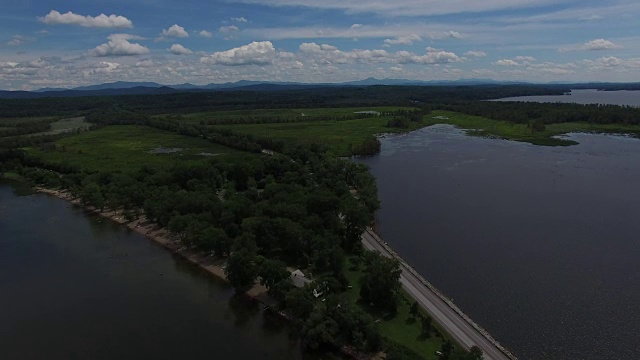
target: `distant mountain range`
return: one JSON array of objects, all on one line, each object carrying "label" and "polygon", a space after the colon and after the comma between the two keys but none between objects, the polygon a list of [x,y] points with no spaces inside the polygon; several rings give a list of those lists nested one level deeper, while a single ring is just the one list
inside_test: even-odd
[{"label": "distant mountain range", "polygon": [[0,98],[12,99],[27,98],[56,97],[101,96],[163,94],[182,92],[227,91],[245,90],[250,91],[270,91],[293,90],[321,87],[370,86],[461,86],[494,85],[529,85],[578,88],[607,88],[634,89],[640,87],[638,84],[615,84],[605,83],[561,84],[557,83],[549,84],[538,84],[523,82],[500,81],[489,79],[433,80],[428,81],[401,79],[377,79],[371,77],[363,80],[338,83],[308,83],[286,82],[252,81],[244,80],[218,84],[196,85],[188,83],[171,85],[165,85],[154,82],[127,82],[123,81],[78,87],[70,89],[60,88],[44,88],[32,91],[0,91]]},{"label": "distant mountain range", "polygon": [[491,84],[513,84],[517,83],[526,84],[523,82],[512,82],[498,81],[490,79],[463,79],[451,81],[445,81],[437,80],[427,81],[400,79],[378,79],[371,77],[366,79],[356,81],[337,83],[310,83],[288,82],[256,81],[241,80],[236,82],[218,83],[212,83],[205,85],[196,85],[188,83],[171,85],[165,85],[154,82],[129,82],[121,81],[73,88],[69,89],[61,88],[41,88],[32,92],[45,92],[75,90],[76,91],[88,91],[118,89],[128,89],[141,87],[150,88],[159,88],[166,87],[179,90],[191,90],[195,89],[204,90],[212,90],[236,88],[258,85],[300,86],[347,86],[402,85],[468,85]]}]

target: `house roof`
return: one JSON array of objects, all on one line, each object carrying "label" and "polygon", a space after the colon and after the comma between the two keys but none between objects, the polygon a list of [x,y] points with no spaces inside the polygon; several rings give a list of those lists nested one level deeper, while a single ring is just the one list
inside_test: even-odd
[{"label": "house roof", "polygon": [[295,286],[300,288],[305,286],[307,284],[312,282],[311,280],[307,278],[301,270],[297,269],[298,270],[293,271],[290,276],[294,285]]}]

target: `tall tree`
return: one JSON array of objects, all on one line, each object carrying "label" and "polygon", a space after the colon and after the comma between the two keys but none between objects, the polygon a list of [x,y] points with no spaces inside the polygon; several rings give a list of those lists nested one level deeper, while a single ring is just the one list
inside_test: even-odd
[{"label": "tall tree", "polygon": [[314,308],[315,299],[314,299],[311,286],[307,286],[300,288],[295,288],[288,292],[286,296],[286,307],[288,312],[293,316],[298,319],[306,319],[313,310]]},{"label": "tall tree", "polygon": [[344,236],[343,247],[347,250],[357,252],[361,249],[361,237],[367,225],[369,225],[371,215],[367,207],[360,201],[349,194],[343,198],[340,206],[341,216],[344,226]]},{"label": "tall tree", "polygon": [[105,203],[104,197],[101,190],[100,186],[97,184],[92,182],[83,187],[80,196],[84,204],[92,206],[101,211],[103,210]]},{"label": "tall tree", "polygon": [[241,249],[232,253],[228,259],[225,269],[225,274],[230,284],[235,288],[237,292],[241,292],[245,291],[253,285],[257,276],[258,270],[256,263],[256,255],[249,250]]},{"label": "tall tree", "polygon": [[470,350],[468,357],[469,360],[483,360],[484,358],[483,352],[482,351],[479,347],[474,345]]},{"label": "tall tree", "polygon": [[340,330],[339,324],[330,316],[328,316],[326,307],[321,302],[311,313],[305,322],[302,330],[306,345],[312,350],[316,350],[324,346],[331,346],[336,345],[336,340]]},{"label": "tall tree", "polygon": [[268,289],[270,290],[274,285],[290,277],[290,273],[286,268],[286,264],[280,261],[268,259],[264,259],[259,263],[258,274],[260,278],[260,283]]},{"label": "tall tree", "polygon": [[376,252],[365,252],[365,257],[366,267],[362,281],[360,292],[361,299],[367,303],[373,303],[375,308],[395,313],[397,309],[398,294],[402,286],[399,281],[401,272],[398,260],[385,257]]}]

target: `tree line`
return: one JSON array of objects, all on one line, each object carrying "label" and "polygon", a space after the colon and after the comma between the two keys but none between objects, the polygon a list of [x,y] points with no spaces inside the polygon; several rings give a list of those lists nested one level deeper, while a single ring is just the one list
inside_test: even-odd
[{"label": "tree line", "polygon": [[531,85],[479,85],[477,86],[380,86],[358,87],[327,87],[263,92],[242,90],[237,91],[189,92],[166,94],[107,96],[91,96],[68,98],[0,99],[0,114],[6,117],[23,117],[84,115],[95,109],[107,109],[115,104],[125,110],[152,115],[211,111],[211,109],[222,110],[318,108],[323,107],[390,106],[418,106],[422,104],[456,103],[462,101],[486,100],[506,97],[536,95],[560,95],[570,90],[566,87]]},{"label": "tree line", "polygon": [[548,124],[570,122],[577,122],[599,124],[617,124],[636,125],[640,124],[640,108],[636,107],[611,105],[591,104],[553,103],[511,102],[469,102],[454,104],[442,104],[437,106],[437,109],[453,111],[514,123],[532,123],[539,121]]}]

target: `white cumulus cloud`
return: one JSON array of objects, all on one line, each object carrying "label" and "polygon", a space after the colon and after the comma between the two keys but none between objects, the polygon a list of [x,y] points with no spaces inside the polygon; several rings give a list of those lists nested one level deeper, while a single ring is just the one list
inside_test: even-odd
[{"label": "white cumulus cloud", "polygon": [[21,35],[14,35],[6,44],[10,46],[17,46],[22,45],[28,41],[29,41],[29,38],[26,37]]},{"label": "white cumulus cloud", "polygon": [[395,37],[397,38],[391,39],[385,39],[384,42],[385,46],[398,45],[410,45],[417,41],[421,41],[422,39],[421,37],[416,34],[409,34],[411,35],[399,36]]},{"label": "white cumulus cloud", "polygon": [[189,55],[193,54],[193,51],[179,44],[174,44],[167,50],[169,51],[175,55]]},{"label": "white cumulus cloud", "polygon": [[261,42],[253,42],[249,44],[228,50],[214,53],[208,56],[200,58],[202,63],[216,64],[229,66],[252,65],[266,65],[271,64],[276,56],[276,51],[273,45],[270,41],[263,41]]},{"label": "white cumulus cloud", "polygon": [[393,53],[380,49],[366,50],[356,49],[349,51],[343,51],[333,46],[325,44],[319,45],[315,43],[302,43],[299,48],[301,54],[310,58],[318,64],[323,64],[327,65],[336,64],[347,64],[362,63],[367,64],[380,63],[403,64],[443,64],[463,61],[454,53],[438,49],[427,48],[426,54],[420,55],[407,51],[400,51]]},{"label": "white cumulus cloud", "polygon": [[113,34],[108,37],[108,42],[100,45],[90,51],[90,55],[97,57],[118,56],[128,56],[148,54],[150,50],[146,47],[137,43],[132,43],[128,40],[141,39],[140,37],[128,34]]},{"label": "white cumulus cloud", "polygon": [[468,37],[467,35],[454,31],[446,31],[442,32],[432,32],[427,35],[433,40],[455,39],[463,39]]},{"label": "white cumulus cloud", "polygon": [[163,29],[162,33],[161,34],[160,39],[173,38],[184,38],[189,37],[188,33],[183,27],[176,24],[173,25],[167,29]]},{"label": "white cumulus cloud", "polygon": [[237,22],[242,23],[246,23],[249,21],[246,18],[242,17],[232,17],[231,20]]},{"label": "white cumulus cloud", "polygon": [[495,65],[506,66],[526,66],[531,65],[532,61],[533,62],[537,60],[533,57],[531,56],[518,56],[512,59],[501,59],[497,61],[494,63]]},{"label": "white cumulus cloud", "polygon": [[51,10],[50,13],[38,19],[43,23],[52,25],[57,24],[62,24],[77,25],[85,27],[102,28],[131,28],[133,25],[132,21],[123,16],[119,16],[114,14],[109,15],[101,14],[95,17],[76,14],[70,11],[63,14],[55,10]]},{"label": "white cumulus cloud", "polygon": [[239,31],[239,29],[237,26],[233,25],[228,25],[230,26],[223,26],[219,28],[219,31],[222,33],[229,33],[237,31]]},{"label": "white cumulus cloud", "polygon": [[299,46],[299,50],[303,53],[321,53],[325,51],[330,51],[330,52],[339,50],[338,49],[338,48],[334,46],[326,44],[323,44],[319,45],[315,43],[303,43]]},{"label": "white cumulus cloud", "polygon": [[517,62],[513,60],[509,59],[501,59],[495,62],[496,65],[505,66],[517,66],[521,65]]},{"label": "white cumulus cloud", "polygon": [[515,61],[524,63],[533,62],[537,60],[534,57],[530,56],[518,56],[514,58]]},{"label": "white cumulus cloud", "polygon": [[429,64],[444,64],[458,62],[463,60],[454,53],[441,50],[442,51],[429,51],[424,55],[420,55],[402,56],[400,60],[404,63]]},{"label": "white cumulus cloud", "polygon": [[199,36],[207,38],[212,38],[213,36],[214,35],[210,32],[205,30],[203,30],[198,33],[199,35]]},{"label": "white cumulus cloud", "polygon": [[485,52],[481,51],[475,51],[471,50],[464,53],[464,56],[471,57],[486,57],[487,55]]},{"label": "white cumulus cloud", "polygon": [[557,49],[561,52],[580,51],[593,51],[612,50],[621,48],[622,47],[608,40],[604,39],[596,39],[587,42],[583,44],[563,47]]}]

